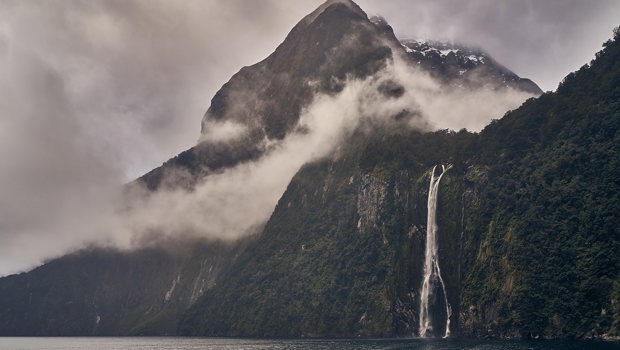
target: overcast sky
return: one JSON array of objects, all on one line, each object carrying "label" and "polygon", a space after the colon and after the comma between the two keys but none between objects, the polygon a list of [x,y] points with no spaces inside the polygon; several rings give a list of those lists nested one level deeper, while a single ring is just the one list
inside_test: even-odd
[{"label": "overcast sky", "polygon": [[[84,207],[103,193],[155,167],[176,154],[194,145],[199,136],[201,119],[216,91],[240,68],[260,61],[273,51],[297,21],[320,5],[321,0],[233,0],[171,1],[167,0],[69,1],[0,0],[0,257],[0,275],[33,263],[24,259],[24,252],[41,250],[41,256],[61,253],[66,244],[54,251],[46,250],[40,237],[58,217]],[[481,47],[520,76],[531,78],[544,90],[553,90],[564,76],[590,60],[620,22],[620,0],[583,1],[565,0],[470,0],[359,0],[358,4],[370,15],[383,14],[399,37],[449,40]],[[60,224],[63,230],[78,221]]]}]

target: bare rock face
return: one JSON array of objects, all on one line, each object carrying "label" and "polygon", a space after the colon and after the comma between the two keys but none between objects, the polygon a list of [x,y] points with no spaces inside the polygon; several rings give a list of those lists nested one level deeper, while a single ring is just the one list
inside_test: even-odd
[{"label": "bare rock face", "polygon": [[520,77],[496,61],[481,49],[476,49],[456,44],[422,40],[405,40],[400,41],[402,46],[411,60],[421,68],[429,72],[435,77],[454,87],[461,88],[479,88],[484,86],[493,89],[510,88],[530,93],[537,96],[542,94],[542,90],[531,80]]},{"label": "bare rock face", "polygon": [[271,139],[282,139],[297,123],[302,108],[310,102],[314,92],[339,92],[347,76],[362,78],[376,72],[386,64],[385,60],[391,57],[392,53],[388,43],[393,43],[395,39],[372,24],[362,10],[351,1],[328,1],[299,22],[272,54],[263,61],[252,66],[243,68],[236,74],[216,93],[202,121],[202,133],[207,133],[211,122],[226,120],[241,123],[247,126],[254,140],[258,142],[264,138]]},{"label": "bare rock face", "polygon": [[373,174],[366,174],[361,177],[359,186],[357,202],[357,211],[359,218],[357,226],[359,231],[362,232],[374,229],[375,230],[379,229],[382,211],[385,210],[385,201],[387,196],[388,184],[385,180]]}]

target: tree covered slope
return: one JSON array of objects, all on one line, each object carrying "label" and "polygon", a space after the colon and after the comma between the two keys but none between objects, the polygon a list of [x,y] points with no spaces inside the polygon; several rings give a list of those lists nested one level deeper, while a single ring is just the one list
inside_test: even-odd
[{"label": "tree covered slope", "polygon": [[475,135],[465,132],[407,133],[376,129],[372,136],[360,131],[338,156],[306,165],[293,179],[262,234],[232,268],[229,280],[206,293],[187,313],[180,326],[181,334],[237,336],[350,336],[410,335],[418,332],[419,295],[424,248],[429,172],[435,164],[453,164],[440,186],[438,210],[440,261],[452,310],[452,331],[462,335],[481,337],[588,337],[618,334],[620,275],[619,198],[620,48],[617,34],[591,64],[568,76],[556,92],[532,99]]},{"label": "tree covered slope", "polygon": [[[587,337],[620,336],[620,30],[592,62],[568,76],[556,91],[533,98],[477,133],[449,131],[426,132],[391,125],[361,125],[331,154],[305,164],[292,179],[263,228],[255,235],[229,243],[184,240],[129,252],[106,249],[91,249],[61,257],[29,272],[0,279],[0,335],[179,335],[277,337],[418,336],[427,222],[429,179],[435,164],[452,165],[440,182],[437,205],[438,257],[451,314],[447,313],[439,294],[430,300],[433,337],[445,334],[448,317],[451,334],[474,337]],[[283,139],[297,128],[301,112],[315,92],[336,97],[351,79],[365,79],[382,69],[397,55],[408,55],[385,23],[372,23],[353,1],[329,1],[301,21],[272,55],[255,66],[243,68],[217,93],[203,121],[203,132],[225,121],[249,124],[247,137],[223,144],[200,143],[137,181],[152,191],[180,187],[189,192],[207,176],[262,157],[270,151],[267,145]],[[535,91],[535,86],[510,74],[513,83]],[[404,93],[399,85],[384,98],[397,100]],[[176,174],[169,184],[166,172]]]}]

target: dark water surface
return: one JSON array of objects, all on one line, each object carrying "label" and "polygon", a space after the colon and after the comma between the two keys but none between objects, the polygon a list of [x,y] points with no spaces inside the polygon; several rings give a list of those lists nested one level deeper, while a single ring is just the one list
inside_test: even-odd
[{"label": "dark water surface", "polygon": [[147,338],[137,337],[118,338],[112,337],[48,337],[0,338],[0,350],[43,350],[70,349],[93,350],[167,350],[171,349],[188,350],[229,350],[234,349],[249,350],[264,349],[287,350],[328,349],[360,349],[364,350],[385,349],[444,350],[462,349],[479,350],[602,350],[620,349],[620,342],[598,342],[554,341],[507,341],[451,340],[393,339],[365,340],[355,339],[321,340],[257,340],[239,339],[151,337]]}]

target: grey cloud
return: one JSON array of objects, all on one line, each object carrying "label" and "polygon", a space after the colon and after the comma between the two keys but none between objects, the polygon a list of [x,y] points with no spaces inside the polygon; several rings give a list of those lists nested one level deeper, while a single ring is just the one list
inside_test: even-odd
[{"label": "grey cloud", "polygon": [[127,240],[122,234],[110,238],[105,229],[116,225],[113,205],[122,183],[160,164],[168,158],[195,144],[200,134],[200,120],[216,90],[236,71],[265,57],[283,40],[286,33],[310,8],[296,9],[281,2],[267,1],[243,12],[245,1],[221,1],[0,1],[0,227],[0,275],[34,266],[44,259],[78,247],[88,241]]},{"label": "grey cloud", "polygon": [[91,233],[97,212],[103,210],[102,203],[110,203],[102,198],[116,192],[121,176],[121,169],[112,164],[105,153],[101,153],[88,142],[80,127],[79,116],[73,112],[69,97],[65,93],[65,83],[61,75],[42,61],[35,53],[13,47],[10,57],[6,57],[0,76],[0,89],[3,95],[0,105],[0,157],[2,164],[0,168],[0,255],[2,259],[0,274],[37,264],[43,258],[59,254],[82,244],[82,240],[92,238]]},{"label": "grey cloud", "polygon": [[135,176],[159,164],[167,158],[193,145],[199,136],[201,116],[207,108],[211,97],[224,82],[242,66],[252,64],[267,56],[283,38],[295,21],[303,16],[303,12],[281,13],[292,9],[274,1],[256,2],[252,9],[245,9],[245,0],[223,2],[209,1],[90,1],[8,2],[0,15],[1,22],[9,28],[7,37],[8,47],[21,46],[33,51],[46,64],[54,68],[64,80],[73,110],[81,115],[80,122],[85,125],[84,129],[100,147],[105,148],[128,170],[128,177]]},{"label": "grey cloud", "polygon": [[[114,206],[121,183],[141,174],[196,143],[200,133],[200,122],[212,96],[227,79],[243,66],[256,63],[270,54],[298,20],[321,4],[321,0],[287,1],[282,0],[180,1],[148,0],[112,1],[4,1],[0,2],[0,181],[0,275],[24,269],[90,241],[130,243],[132,232],[131,222],[138,226],[149,223],[152,217],[146,211],[132,219],[119,216]],[[552,89],[565,74],[585,63],[610,35],[619,13],[620,3],[604,0],[593,2],[563,1],[410,1],[400,0],[382,1],[358,0],[359,5],[369,13],[383,14],[400,35],[451,39],[481,46],[517,73],[541,83],[544,89]],[[274,202],[298,164],[283,161],[282,177],[268,183],[252,180],[270,194],[261,202],[247,203],[251,220],[231,231],[231,237],[262,222],[267,214],[261,210],[263,204]],[[203,188],[218,187],[222,198],[244,198],[229,192],[235,187],[223,178],[214,178]],[[287,150],[312,141],[310,134],[293,139],[272,155],[286,158]],[[247,179],[248,174],[263,174],[260,162],[248,168],[237,168],[230,179]],[[330,110],[340,105],[322,96],[312,108]],[[220,130],[223,138],[236,136],[235,128]],[[396,111],[397,105],[386,105],[387,111]],[[319,149],[303,159],[319,156]],[[341,137],[333,134],[327,140]]]},{"label": "grey cloud", "polygon": [[480,47],[488,52],[496,59],[519,75],[533,80],[545,90],[554,90],[562,78],[593,58],[596,51],[600,50],[602,43],[611,37],[613,27],[620,25],[620,2],[613,0],[590,1],[576,0],[547,0],[543,1],[525,0],[506,1],[498,0],[474,0],[470,1],[448,0],[387,0],[379,2],[371,0],[358,0],[359,5],[370,13],[378,13],[383,14],[399,36],[452,41]]},{"label": "grey cloud", "polygon": [[[478,129],[487,124],[492,118],[501,116],[507,109],[516,107],[530,95],[511,90],[467,89],[448,90],[426,73],[420,71],[396,57],[386,68],[375,75],[364,80],[350,79],[343,83],[343,89],[337,94],[318,94],[313,97],[313,102],[302,111],[297,130],[271,146],[270,151],[259,160],[241,164],[233,168],[206,178],[191,191],[182,189],[172,190],[162,190],[155,193],[137,196],[131,210],[123,215],[115,232],[126,230],[131,235],[156,232],[161,236],[197,235],[210,238],[235,239],[250,232],[256,227],[260,227],[268,218],[292,177],[304,163],[336,153],[342,142],[347,140],[358,127],[369,125],[373,131],[379,126],[398,131],[408,128],[427,130],[447,127],[458,129],[474,125]],[[385,94],[384,86],[388,83],[397,84],[402,83],[403,93],[395,95]],[[409,108],[412,112],[402,118],[393,118]],[[174,178],[183,179],[185,173],[181,172],[168,175]],[[214,137],[206,141],[218,142],[220,135]],[[481,104],[480,99],[495,102]],[[219,142],[228,142],[227,136]],[[227,130],[221,133],[229,135]]]}]

